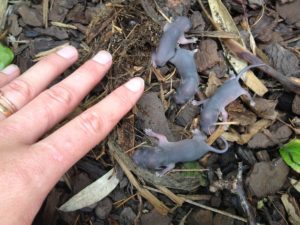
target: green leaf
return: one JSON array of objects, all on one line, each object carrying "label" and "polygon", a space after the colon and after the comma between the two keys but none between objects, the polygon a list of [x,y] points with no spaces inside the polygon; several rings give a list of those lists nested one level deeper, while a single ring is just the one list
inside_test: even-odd
[{"label": "green leaf", "polygon": [[[197,177],[199,180],[201,186],[207,186],[208,184],[206,177],[204,173],[199,171],[183,171],[185,172],[181,172],[180,174],[185,177]],[[188,170],[200,170],[204,168],[200,166],[198,162],[188,162],[183,164],[182,163],[181,169]]]},{"label": "green leaf", "polygon": [[5,46],[0,43],[0,70],[4,69],[4,68],[12,62],[14,58],[14,54],[12,50],[9,48]]},{"label": "green leaf", "polygon": [[300,140],[298,139],[293,139],[288,143],[282,146],[279,151],[281,156],[286,163],[293,169],[297,172],[300,173]]}]

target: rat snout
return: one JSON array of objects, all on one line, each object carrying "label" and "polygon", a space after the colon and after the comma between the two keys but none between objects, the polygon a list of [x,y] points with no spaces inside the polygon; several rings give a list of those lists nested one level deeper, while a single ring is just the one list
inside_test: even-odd
[{"label": "rat snout", "polygon": [[181,94],[177,92],[174,97],[174,100],[176,104],[180,104],[181,105],[186,103],[190,98],[186,97],[188,96],[179,95]]},{"label": "rat snout", "polygon": [[206,134],[212,134],[215,130],[215,123],[217,122],[218,118],[218,114],[209,111],[203,110],[201,113],[201,119],[200,123],[201,127]]},{"label": "rat snout", "polygon": [[136,165],[137,164],[139,166],[144,167],[144,162],[143,151],[144,150],[140,149],[136,151],[135,152],[132,157],[132,158]]},{"label": "rat snout", "polygon": [[211,135],[215,128],[210,125],[209,123],[205,123],[201,122],[201,126],[202,130],[206,133],[204,134]]},{"label": "rat snout", "polygon": [[184,104],[193,98],[197,90],[194,86],[195,82],[194,80],[193,83],[189,82],[185,82],[183,83],[177,88],[176,93],[174,97],[175,102],[178,104]]},{"label": "rat snout", "polygon": [[138,149],[134,154],[132,158],[135,163],[139,166],[143,168],[149,168],[147,169],[155,168],[156,164],[155,156],[155,151],[148,148],[140,148],[142,149]]}]

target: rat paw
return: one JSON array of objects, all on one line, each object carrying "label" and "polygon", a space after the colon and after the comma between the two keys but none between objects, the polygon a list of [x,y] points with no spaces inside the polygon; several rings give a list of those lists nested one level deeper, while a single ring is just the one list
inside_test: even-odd
[{"label": "rat paw", "polygon": [[154,132],[153,133],[152,129],[146,128],[144,131],[146,135],[151,136],[152,136]]},{"label": "rat paw", "polygon": [[160,171],[161,172],[156,171],[155,174],[157,177],[161,177],[164,176],[164,173]]},{"label": "rat paw", "polygon": [[255,107],[256,103],[252,100],[250,102],[250,106]]},{"label": "rat paw", "polygon": [[195,129],[194,129],[190,132],[193,132],[191,133],[195,135],[196,134],[201,134],[199,129],[197,128]]},{"label": "rat paw", "polygon": [[191,43],[196,43],[198,40],[198,38],[194,37],[190,39]]},{"label": "rat paw", "polygon": [[191,104],[194,106],[199,106],[201,103],[201,101],[193,100],[192,99]]}]

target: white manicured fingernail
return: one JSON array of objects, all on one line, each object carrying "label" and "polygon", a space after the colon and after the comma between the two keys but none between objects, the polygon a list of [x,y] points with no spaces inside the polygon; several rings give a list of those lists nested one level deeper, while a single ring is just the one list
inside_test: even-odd
[{"label": "white manicured fingernail", "polygon": [[17,66],[13,64],[12,64],[8,66],[1,71],[2,73],[8,75],[12,75],[16,73],[18,73],[19,69],[18,66]]},{"label": "white manicured fingernail", "polygon": [[127,87],[130,91],[135,92],[139,91],[143,86],[144,88],[144,81],[143,79],[139,77],[136,77],[130,80],[126,83],[125,82],[124,86]]},{"label": "white manicured fingernail", "polygon": [[110,62],[111,60],[112,62],[112,57],[110,53],[106,51],[101,50],[103,51],[98,52],[92,59],[97,62],[101,64],[106,64]]},{"label": "white manicured fingernail", "polygon": [[72,46],[67,46],[57,51],[57,54],[66,59],[70,59],[71,58],[76,57],[77,53],[78,55],[76,48]]}]

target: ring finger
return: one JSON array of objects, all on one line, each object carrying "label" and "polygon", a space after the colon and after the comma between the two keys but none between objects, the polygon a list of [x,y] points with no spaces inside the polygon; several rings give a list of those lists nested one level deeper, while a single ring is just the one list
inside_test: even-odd
[{"label": "ring finger", "polygon": [[18,67],[15,65],[13,64],[6,67],[6,68],[1,71],[0,72],[0,87],[2,87],[14,79],[18,76],[20,75],[20,71]]},{"label": "ring finger", "polygon": [[[43,59],[24,73],[23,75],[18,77],[10,82],[6,83],[0,90],[4,99],[13,104],[17,111],[21,108],[35,97],[48,86],[51,81],[52,81],[59,75],[64,71],[77,60],[78,56],[77,50],[73,46],[68,46],[59,50],[59,51],[48,56]],[[6,117],[2,114],[0,116],[0,120],[2,120]]]}]

